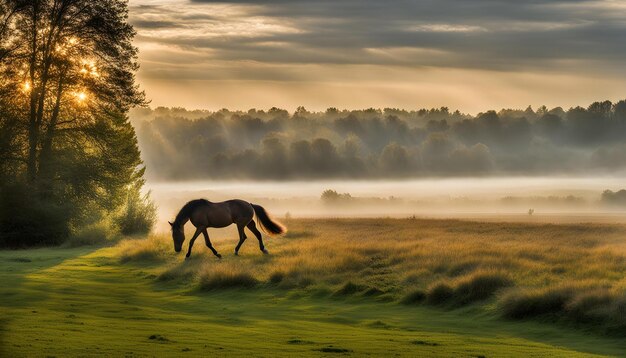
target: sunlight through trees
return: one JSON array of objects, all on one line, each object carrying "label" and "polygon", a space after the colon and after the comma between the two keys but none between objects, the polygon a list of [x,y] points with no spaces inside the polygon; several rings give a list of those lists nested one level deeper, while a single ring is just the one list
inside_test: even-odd
[{"label": "sunlight through trees", "polygon": [[[135,84],[135,73],[138,68],[137,49],[131,44],[136,31],[127,22],[127,2],[120,0],[89,1],[85,0],[0,0],[0,128],[3,134],[0,145],[0,169],[2,202],[0,244],[19,246],[26,244],[17,242],[24,232],[23,225],[33,226],[29,239],[35,242],[58,242],[81,222],[92,221],[103,215],[114,215],[127,201],[127,192],[134,191],[143,174],[136,137],[127,115],[128,109],[145,103],[144,95]],[[20,218],[24,221],[16,225],[15,215],[20,215],[15,206],[23,207],[26,216],[29,206],[39,206],[41,218]],[[52,233],[45,231],[52,226],[60,229]],[[50,220],[55,225],[43,225]],[[47,205],[49,210],[40,209]]]}]

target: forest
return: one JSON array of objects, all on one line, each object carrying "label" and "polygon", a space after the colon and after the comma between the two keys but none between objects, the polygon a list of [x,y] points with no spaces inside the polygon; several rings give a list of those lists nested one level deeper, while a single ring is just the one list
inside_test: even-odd
[{"label": "forest", "polygon": [[412,110],[393,109],[339,110],[331,107],[324,112],[310,112],[301,106],[293,113],[277,108],[266,110],[232,111],[225,109],[213,112],[180,108],[135,109],[131,113],[150,178],[164,180],[211,179],[262,179],[271,180],[349,178],[395,178],[449,176],[584,174],[592,169],[594,173],[611,173],[623,171],[626,166],[626,100],[615,102],[607,101],[595,102],[585,107],[564,108],[529,107],[524,110],[505,109],[481,113],[475,116],[460,113],[447,108]]}]

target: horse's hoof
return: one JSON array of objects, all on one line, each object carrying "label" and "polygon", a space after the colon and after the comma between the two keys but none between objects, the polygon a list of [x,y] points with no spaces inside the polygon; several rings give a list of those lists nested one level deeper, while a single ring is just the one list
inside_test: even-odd
[{"label": "horse's hoof", "polygon": [[263,254],[269,254],[269,251],[265,249],[262,250]]},{"label": "horse's hoof", "polygon": [[220,254],[216,254],[216,255],[220,260],[222,257],[222,255]]},{"label": "horse's hoof", "polygon": [[239,256],[238,252],[235,252],[234,254],[235,256]]},{"label": "horse's hoof", "polygon": [[191,257],[188,255],[187,255],[185,256],[185,260],[187,260]]}]

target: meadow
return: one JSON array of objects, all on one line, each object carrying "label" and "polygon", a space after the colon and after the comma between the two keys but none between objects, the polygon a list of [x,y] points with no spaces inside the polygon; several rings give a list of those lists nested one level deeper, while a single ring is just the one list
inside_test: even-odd
[{"label": "meadow", "polygon": [[284,219],[290,230],[286,236],[265,239],[270,255],[262,255],[253,236],[245,243],[238,257],[232,254],[237,241],[233,230],[211,230],[212,241],[224,258],[216,259],[200,240],[196,242],[190,260],[174,253],[171,238],[164,234],[125,240],[105,246],[88,246],[0,252],[0,307],[0,356],[86,356],[97,355],[134,356],[178,356],[182,355],[247,356],[335,355],[492,357],[497,356],[623,356],[626,348],[626,226],[614,224],[550,224],[408,219]]}]

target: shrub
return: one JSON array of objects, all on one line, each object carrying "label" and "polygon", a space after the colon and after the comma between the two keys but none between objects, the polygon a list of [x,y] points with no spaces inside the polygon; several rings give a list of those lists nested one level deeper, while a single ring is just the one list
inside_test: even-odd
[{"label": "shrub", "polygon": [[370,287],[370,288],[366,290],[363,294],[365,296],[376,296],[381,295],[385,293],[385,291],[375,287]]},{"label": "shrub", "polygon": [[135,185],[128,191],[125,205],[117,219],[117,223],[120,229],[120,232],[125,235],[148,234],[152,229],[156,221],[157,214],[157,208],[150,198],[150,192],[143,195],[141,193],[141,185]]},{"label": "shrub", "polygon": [[424,301],[426,299],[427,295],[423,290],[418,289],[406,295],[401,301],[401,303],[406,304],[411,304],[420,303]]},{"label": "shrub", "polygon": [[336,295],[352,295],[365,290],[367,287],[353,283],[353,282],[349,281],[334,293]]},{"label": "shrub", "polygon": [[26,185],[12,184],[0,185],[0,247],[19,248],[41,245],[57,245],[66,240],[70,233],[70,219],[73,208],[65,203],[39,199]]},{"label": "shrub", "polygon": [[564,308],[567,312],[569,317],[573,320],[580,323],[600,323],[608,312],[616,297],[608,289],[600,288],[587,292],[580,293],[568,302]]},{"label": "shrub", "polygon": [[620,292],[606,288],[582,283],[578,283],[540,290],[521,289],[513,291],[502,297],[499,304],[504,317],[512,319],[522,319],[538,317],[546,317],[556,320],[561,320],[594,327],[608,334],[626,336],[626,292]]},{"label": "shrub", "polygon": [[64,244],[65,245],[71,247],[75,247],[93,245],[99,245],[114,242],[118,237],[116,230],[113,228],[108,220],[104,219],[97,222],[83,226],[73,233]]},{"label": "shrub", "polygon": [[452,303],[455,305],[460,306],[487,299],[495,295],[498,290],[512,285],[513,281],[506,275],[501,273],[485,272],[478,272],[459,280],[454,285],[444,282],[440,282],[433,285],[429,288],[423,297],[419,296],[423,293],[419,290],[409,294],[403,300],[403,302],[410,303],[418,302],[425,299],[427,304],[436,305],[440,305],[446,303]]},{"label": "shrub", "polygon": [[269,279],[271,284],[275,284],[279,287],[283,289],[304,288],[309,287],[317,282],[310,276],[310,274],[292,270],[288,272],[277,271],[272,274]]},{"label": "shrub", "polygon": [[216,269],[213,267],[208,269],[200,276],[199,285],[200,289],[205,290],[227,289],[234,288],[254,288],[258,283],[257,279],[248,273],[247,272],[235,271],[220,269]]},{"label": "shrub", "polygon": [[566,303],[573,298],[573,289],[570,287],[559,287],[557,288],[551,288],[544,290],[517,290],[509,293],[502,298],[500,305],[503,311],[503,315],[507,318],[516,319],[522,319],[534,317],[542,315],[553,314],[557,314],[564,310]]},{"label": "shrub", "polygon": [[432,286],[427,290],[426,297],[426,303],[433,305],[439,305],[448,302],[454,295],[454,291],[452,287],[445,283],[441,282],[436,284]]},{"label": "shrub", "polygon": [[506,275],[499,273],[482,272],[484,273],[476,273],[467,278],[464,279],[457,284],[454,294],[455,296],[455,300],[460,304],[467,304],[478,301],[487,299],[491,297],[499,290],[512,285],[513,283],[511,279]]},{"label": "shrub", "polygon": [[191,265],[187,261],[169,268],[158,275],[158,281],[166,281],[187,282],[192,281],[196,275],[197,271],[197,266]]},{"label": "shrub", "polygon": [[164,260],[173,253],[173,248],[171,241],[164,237],[151,236],[146,239],[136,240],[138,239],[128,239],[121,242],[119,246],[120,255],[120,261],[124,263],[132,261],[156,261],[160,262]]},{"label": "shrub", "polygon": [[269,278],[269,282],[272,284],[278,284],[283,280],[285,276],[284,272],[280,271],[276,271],[271,274]]}]

